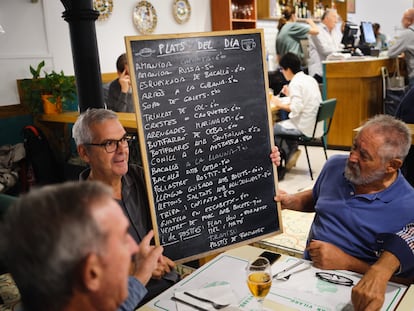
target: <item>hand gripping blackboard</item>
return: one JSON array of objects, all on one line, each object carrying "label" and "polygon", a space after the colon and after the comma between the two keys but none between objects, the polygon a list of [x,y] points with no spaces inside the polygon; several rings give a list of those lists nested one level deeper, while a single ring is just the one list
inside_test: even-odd
[{"label": "hand gripping blackboard", "polygon": [[141,147],[153,223],[157,242],[164,247],[164,255],[179,262],[195,259],[238,245],[254,242],[282,231],[280,208],[273,202],[276,191],[277,175],[269,157],[273,141],[272,120],[267,95],[268,84],[264,61],[263,31],[255,29],[237,31],[129,37],[125,38]]}]

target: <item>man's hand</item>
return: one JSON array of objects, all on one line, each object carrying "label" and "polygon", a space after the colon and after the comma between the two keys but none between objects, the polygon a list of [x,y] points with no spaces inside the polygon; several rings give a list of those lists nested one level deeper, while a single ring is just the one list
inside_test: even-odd
[{"label": "man's hand", "polygon": [[328,270],[336,269],[339,270],[347,270],[347,262],[346,257],[349,256],[339,248],[332,244],[327,242],[316,240],[312,240],[309,244],[307,248],[314,266],[317,268]]},{"label": "man's hand", "polygon": [[163,257],[162,254],[163,250],[163,246],[156,246],[150,245],[151,239],[153,238],[154,234],[153,229],[144,237],[139,245],[139,249],[134,258],[134,270],[132,274],[145,286],[150,279],[153,273],[158,267],[158,263],[162,261]]},{"label": "man's hand", "polygon": [[160,279],[166,274],[170,272],[175,266],[175,265],[174,261],[173,261],[167,257],[163,256],[160,257],[162,257],[161,260],[160,259],[156,268],[153,272],[152,274],[152,278],[156,279]]},{"label": "man's hand", "polygon": [[121,92],[124,93],[128,93],[129,91],[131,82],[130,81],[130,77],[126,69],[119,75],[119,79],[118,80],[121,87]]},{"label": "man's hand", "polygon": [[307,248],[308,251],[314,266],[321,269],[328,270],[348,270],[356,272],[363,273],[367,271],[369,267],[368,264],[348,254],[343,251],[338,247],[333,244],[326,242],[318,240],[312,240],[309,244]]},{"label": "man's hand", "polygon": [[281,161],[281,158],[280,153],[277,146],[273,146],[275,147],[272,147],[270,156],[271,160],[274,165],[279,166]]},{"label": "man's hand", "polygon": [[398,268],[400,264],[398,258],[393,255],[393,254],[386,251],[381,256],[379,260],[372,266],[358,283],[352,290],[352,301],[355,311],[360,311],[364,310],[369,311],[373,311],[380,310],[383,304],[386,290],[387,282]]},{"label": "man's hand", "polygon": [[306,190],[299,193],[293,194],[288,194],[285,190],[278,189],[277,193],[274,199],[276,202],[280,202],[282,209],[287,209],[305,212],[314,212],[314,206],[313,201],[312,190]]}]

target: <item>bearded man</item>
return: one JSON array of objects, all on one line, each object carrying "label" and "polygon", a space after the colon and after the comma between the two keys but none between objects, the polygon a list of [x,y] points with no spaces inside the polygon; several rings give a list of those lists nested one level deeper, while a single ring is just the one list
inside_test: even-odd
[{"label": "bearded man", "polygon": [[377,237],[382,233],[397,232],[406,224],[414,221],[414,190],[401,173],[400,169],[411,145],[411,132],[405,123],[388,115],[379,115],[367,121],[356,136],[348,157],[343,155],[332,156],[326,163],[312,190],[297,193],[292,195],[280,190],[274,200],[281,202],[282,208],[306,212],[316,212],[310,231],[304,257],[313,261],[314,267],[326,269],[349,270],[365,274],[371,264],[375,263],[381,254],[382,247]]}]

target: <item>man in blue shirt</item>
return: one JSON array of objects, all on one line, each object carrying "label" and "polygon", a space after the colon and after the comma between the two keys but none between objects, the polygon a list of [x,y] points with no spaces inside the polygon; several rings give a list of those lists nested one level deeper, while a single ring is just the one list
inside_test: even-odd
[{"label": "man in blue shirt", "polygon": [[402,122],[390,116],[382,115],[373,118],[365,124],[355,138],[349,157],[341,156],[335,156],[330,158],[325,165],[313,189],[292,195],[279,191],[276,200],[281,202],[283,208],[301,211],[316,212],[309,234],[305,257],[312,260],[315,267],[325,269],[339,269],[348,270],[364,273],[368,270],[370,264],[376,262],[380,253],[376,241],[377,235],[384,232],[396,232],[408,222],[414,222],[414,190],[401,174],[400,169],[411,144],[411,134],[409,128]]}]

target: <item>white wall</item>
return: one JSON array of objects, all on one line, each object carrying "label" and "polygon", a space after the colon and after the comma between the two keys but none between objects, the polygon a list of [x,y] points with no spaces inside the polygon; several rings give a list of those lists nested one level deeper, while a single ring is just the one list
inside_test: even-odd
[{"label": "white wall", "polygon": [[[36,65],[42,60],[46,61],[46,70],[63,70],[68,74],[73,74],[73,65],[69,35],[68,25],[61,17],[64,8],[60,0],[38,0],[37,4],[28,0],[0,0],[0,24],[4,27],[6,34],[0,34],[0,105],[19,104],[16,83],[16,79],[30,77],[29,65]],[[96,21],[96,28],[101,68],[102,72],[115,72],[115,59],[125,50],[124,35],[140,35],[133,25],[132,16],[133,9],[139,0],[114,0],[114,7],[112,15],[105,21]],[[187,23],[180,25],[174,19],[172,13],[173,0],[149,0],[156,9],[158,17],[158,24],[154,34],[178,33],[211,31],[210,12],[210,0],[189,0],[192,10],[191,18]],[[348,20],[358,23],[362,21],[380,22],[383,33],[392,36],[400,25],[401,16],[404,10],[412,6],[414,0],[356,0],[356,14],[348,14]],[[266,44],[270,51],[274,51],[274,32],[266,30],[269,26],[273,31],[274,23],[265,23]]]},{"label": "white wall", "polygon": [[[68,23],[61,18],[64,8],[60,0],[40,0],[36,3],[32,3],[28,0],[0,0],[0,23],[7,33],[0,35],[0,85],[0,105],[10,105],[19,103],[16,83],[16,79],[32,77],[29,71],[29,65],[36,65],[42,60],[46,61],[46,70],[62,70],[67,74],[74,74]],[[95,22],[101,68],[101,72],[116,72],[115,62],[117,57],[125,51],[124,36],[136,36],[140,35],[133,23],[132,17],[133,9],[139,0],[114,0],[114,6],[112,14],[107,20]],[[172,13],[173,0],[150,0],[157,13],[158,21],[154,34],[197,32],[211,31],[210,8],[210,0],[189,0],[191,7],[191,16],[189,22],[179,25],[175,20]]]},{"label": "white wall", "polygon": [[356,0],[355,3],[355,14],[348,14],[348,20],[357,24],[358,24],[362,21],[378,22],[381,26],[381,32],[383,33],[390,39],[395,36],[399,29],[401,29],[401,19],[404,11],[413,6],[413,0]]}]

